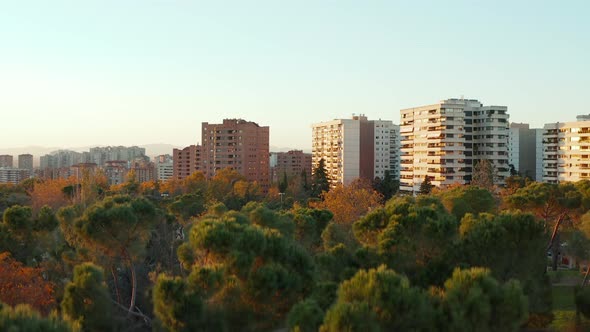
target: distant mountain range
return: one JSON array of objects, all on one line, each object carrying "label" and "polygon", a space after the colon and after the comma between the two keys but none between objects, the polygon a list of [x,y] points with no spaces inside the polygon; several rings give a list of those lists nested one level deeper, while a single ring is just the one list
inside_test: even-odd
[{"label": "distant mountain range", "polygon": [[[14,148],[0,148],[0,155],[4,154],[13,155],[14,157],[14,163],[16,166],[17,160],[17,156],[21,154],[32,154],[34,159],[34,165],[38,167],[40,158],[42,156],[61,149],[79,152],[89,151],[89,149],[101,145],[94,145],[92,146],[72,147],[68,148],[58,147],[30,146]],[[158,143],[150,144],[141,145],[139,146],[146,149],[146,155],[152,157],[164,154],[172,154],[174,148],[183,148],[172,144]],[[290,150],[294,150],[294,148],[270,146],[270,152],[286,152]],[[309,153],[311,150],[305,150],[303,151]]]}]

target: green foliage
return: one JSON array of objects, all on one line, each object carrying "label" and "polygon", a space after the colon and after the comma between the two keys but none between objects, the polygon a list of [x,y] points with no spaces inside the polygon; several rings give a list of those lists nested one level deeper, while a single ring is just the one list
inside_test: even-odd
[{"label": "green foliage", "polygon": [[490,270],[479,268],[473,268],[468,270],[455,270],[451,278],[445,282],[444,289],[440,303],[440,308],[442,312],[442,324],[440,328],[446,331],[518,331],[522,323],[526,321],[528,314],[527,301],[518,282],[513,280],[503,284],[498,283],[491,275]]},{"label": "green foliage", "polygon": [[53,316],[44,318],[37,312],[33,310],[28,306],[24,305],[18,305],[13,308],[4,304],[0,303],[0,331],[31,332],[36,332],[40,331],[47,332],[67,332],[71,331],[70,326],[66,323]]},{"label": "green foliage", "polygon": [[264,228],[268,228],[278,230],[283,235],[287,237],[292,237],[296,226],[290,215],[280,214],[269,209],[263,203],[250,202],[243,207],[241,211],[249,216],[250,221],[254,224]]},{"label": "green foliage", "polygon": [[[128,259],[137,259],[145,250],[145,246],[151,235],[151,228],[156,220],[157,214],[154,206],[144,198],[132,198],[128,196],[114,196],[87,208],[82,216],[74,219],[72,231],[79,240],[77,244],[102,253],[109,257],[118,257],[122,255]],[[65,217],[73,212],[64,212],[60,215]]]},{"label": "green foliage", "polygon": [[[219,267],[221,275],[215,279],[214,285],[209,281],[201,283],[201,289],[216,289],[205,298],[209,298],[224,308],[224,314],[227,318],[229,330],[251,330],[271,328],[283,320],[292,305],[310,292],[313,285],[314,269],[312,260],[308,253],[294,242],[291,236],[285,234],[293,231],[285,231],[285,223],[295,224],[286,216],[269,210],[260,205],[251,204],[244,207],[243,213],[231,211],[220,214],[205,215],[195,223],[190,232],[189,245],[183,246],[181,259],[183,266],[195,269],[205,267]],[[184,261],[188,257],[193,257],[193,262]],[[192,254],[185,252],[192,250]]]},{"label": "green foliage", "polygon": [[171,278],[164,275],[160,275],[154,287],[153,293],[154,313],[164,327],[169,331],[180,331],[193,329],[197,327],[202,316],[203,306],[202,299],[196,295],[191,294],[187,294],[185,281],[180,278]]},{"label": "green foliage", "polygon": [[338,283],[332,282],[318,282],[314,287],[312,294],[310,295],[310,299],[314,301],[323,311],[327,310],[333,303],[336,300],[338,287]]},{"label": "green foliage", "polygon": [[27,233],[31,230],[33,225],[32,218],[32,211],[31,207],[25,206],[14,206],[5,210],[3,216],[3,223],[12,233],[20,238],[27,236]]},{"label": "green foliage", "polygon": [[384,200],[386,201],[393,197],[397,193],[399,189],[399,181],[394,179],[389,170],[385,170],[383,179],[377,177],[373,182],[373,188],[382,195]]},{"label": "green foliage", "polygon": [[314,197],[320,198],[323,192],[328,192],[330,189],[330,180],[325,167],[325,162],[322,157],[319,162],[317,167],[313,170],[312,174],[311,185],[311,196]]},{"label": "green foliage", "polygon": [[419,194],[424,195],[430,194],[430,193],[434,187],[435,186],[431,184],[431,180],[429,176],[425,176],[423,181],[420,186],[419,190]]},{"label": "green foliage", "polygon": [[550,221],[563,212],[578,208],[582,202],[582,194],[577,189],[575,185],[571,183],[565,183],[555,184],[536,182],[531,182],[526,187],[519,189],[513,194],[506,199],[507,203],[516,209],[520,209],[524,211],[530,211],[540,218]]},{"label": "green foliage", "polygon": [[460,248],[461,266],[486,267],[490,269],[493,276],[503,282],[513,279],[520,280],[529,299],[532,312],[547,312],[550,307],[550,286],[546,280],[545,271],[547,262],[545,251],[548,237],[543,224],[536,221],[533,215],[521,213],[506,213],[496,216],[489,214],[480,214],[477,218],[468,213],[462,220],[460,231],[461,235]]},{"label": "green foliage", "polygon": [[27,193],[26,189],[22,185],[16,186],[9,184],[0,184],[0,214],[3,214],[6,209],[13,206],[17,205],[24,206],[28,206],[31,204],[31,200]]},{"label": "green foliage", "polygon": [[318,331],[319,326],[321,325],[324,317],[324,312],[314,300],[305,300],[294,305],[289,314],[287,320],[287,325],[290,331],[297,329],[302,332],[313,332]]},{"label": "green foliage", "polygon": [[288,181],[286,172],[284,172],[283,175],[282,179],[278,184],[278,188],[280,193],[285,193],[287,189],[288,185]]},{"label": "green foliage", "polygon": [[190,218],[198,216],[206,210],[205,207],[206,201],[204,196],[199,192],[195,192],[193,193],[187,194],[176,197],[174,201],[168,206],[168,210],[173,214],[181,218],[181,219],[186,224]]},{"label": "green foliage", "polygon": [[383,266],[377,269],[361,270],[352,278],[342,283],[339,288],[337,301],[327,313],[321,331],[357,331],[360,327],[372,330],[393,331],[410,331],[431,330],[435,312],[425,292],[417,288],[410,287],[408,279]]},{"label": "green foliage", "polygon": [[104,272],[101,268],[91,263],[85,263],[75,267],[73,281],[69,283],[66,287],[61,305],[62,312],[64,319],[69,322],[74,326],[78,326],[84,331],[108,331],[114,329],[115,323],[112,317],[112,306],[110,296],[103,278]]},{"label": "green foliage", "polygon": [[493,213],[496,208],[496,202],[491,192],[486,189],[473,186],[469,186],[467,187],[456,187],[446,191],[442,191],[438,194],[444,206],[459,220],[467,213],[475,214],[476,215],[480,213]]},{"label": "green foliage", "polygon": [[375,248],[383,261],[393,268],[408,275],[415,283],[426,286],[432,283],[442,283],[450,273],[449,268],[444,268],[447,259],[457,235],[458,224],[455,218],[447,213],[438,199],[427,196],[420,196],[419,200],[412,197],[394,198],[387,203],[385,208],[373,210],[354,224],[353,228],[356,238],[365,246]]},{"label": "green foliage", "polygon": [[58,225],[58,220],[53,211],[50,207],[46,205],[41,208],[38,214],[37,218],[34,222],[33,229],[36,231],[53,231]]},{"label": "green foliage", "polygon": [[315,252],[321,249],[322,245],[322,234],[331,219],[332,219],[333,215],[330,211],[326,210],[299,208],[291,212],[292,219],[295,224],[295,240],[310,252]]}]

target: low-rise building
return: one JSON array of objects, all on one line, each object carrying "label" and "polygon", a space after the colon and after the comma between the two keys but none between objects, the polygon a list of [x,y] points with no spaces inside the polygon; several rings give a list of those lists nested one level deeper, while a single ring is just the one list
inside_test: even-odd
[{"label": "low-rise building", "polygon": [[8,183],[17,184],[23,180],[29,178],[30,174],[28,170],[10,167],[0,167],[0,183]]},{"label": "low-rise building", "polygon": [[311,179],[311,175],[312,155],[309,153],[305,153],[301,150],[292,150],[287,152],[271,152],[270,160],[271,168],[271,183],[278,183],[283,177],[285,173],[288,178],[295,176],[300,176],[304,171],[308,179]]},{"label": "low-rise building", "polygon": [[128,161],[120,160],[109,161],[105,162],[104,170],[109,185],[117,185],[125,182],[128,172]]}]

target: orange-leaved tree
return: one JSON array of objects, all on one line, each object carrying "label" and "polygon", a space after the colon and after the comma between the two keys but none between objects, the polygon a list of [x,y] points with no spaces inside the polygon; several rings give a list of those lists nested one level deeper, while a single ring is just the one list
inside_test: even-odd
[{"label": "orange-leaved tree", "polygon": [[43,271],[39,268],[33,268],[25,266],[11,257],[9,253],[5,252],[0,253],[0,301],[13,306],[20,304],[28,304],[44,314],[48,314],[55,305],[54,292],[54,284],[45,280],[42,276]]},{"label": "orange-leaved tree", "polygon": [[328,192],[324,192],[323,197],[323,201],[309,203],[312,207],[322,209],[328,209],[334,214],[333,221],[342,224],[351,224],[372,209],[380,205],[383,197],[371,187],[371,183],[366,180],[359,179],[354,181],[350,184],[345,186],[341,185],[336,186]]}]

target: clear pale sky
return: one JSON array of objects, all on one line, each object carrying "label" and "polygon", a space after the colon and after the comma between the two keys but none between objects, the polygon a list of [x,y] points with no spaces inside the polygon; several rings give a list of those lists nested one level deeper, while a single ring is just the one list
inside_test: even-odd
[{"label": "clear pale sky", "polygon": [[70,147],[90,145],[168,143],[183,146],[200,142],[200,122],[219,122],[224,118],[242,118],[270,126],[272,146],[310,149],[311,123],[349,117],[354,112],[399,123],[399,109],[429,104],[451,97],[477,98],[485,104],[508,105],[511,120],[541,126],[547,122],[575,120],[575,114],[590,114],[590,1],[301,1],[75,0],[21,0],[0,2],[0,148],[34,145]]}]

